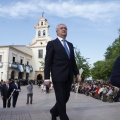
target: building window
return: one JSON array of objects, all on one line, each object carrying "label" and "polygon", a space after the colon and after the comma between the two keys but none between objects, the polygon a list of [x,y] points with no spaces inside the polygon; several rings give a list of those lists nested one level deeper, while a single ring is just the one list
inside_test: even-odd
[{"label": "building window", "polygon": [[2,55],[0,55],[0,62],[2,62]]},{"label": "building window", "polygon": [[38,37],[42,36],[41,35],[41,31],[39,29],[38,33]]},{"label": "building window", "polygon": [[13,57],[13,61],[11,62],[15,63],[15,57]]},{"label": "building window", "polygon": [[38,50],[38,58],[43,58],[43,50]]},{"label": "building window", "polygon": [[43,24],[43,22],[41,22],[41,27]]},{"label": "building window", "polygon": [[20,64],[23,64],[23,60],[21,58]]},{"label": "building window", "polygon": [[47,35],[46,34],[44,29],[43,32],[43,36]]},{"label": "building window", "polygon": [[29,65],[29,62],[27,60],[27,65]]}]

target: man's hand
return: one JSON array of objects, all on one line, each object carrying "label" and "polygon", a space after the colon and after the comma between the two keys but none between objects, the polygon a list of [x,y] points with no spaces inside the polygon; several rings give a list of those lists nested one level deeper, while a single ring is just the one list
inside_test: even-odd
[{"label": "man's hand", "polygon": [[80,75],[78,73],[77,78],[77,82],[80,84],[82,84],[82,79]]},{"label": "man's hand", "polygon": [[50,81],[44,81],[44,85],[46,86],[50,86]]},{"label": "man's hand", "polygon": [[16,89],[16,91],[20,92],[20,89]]}]

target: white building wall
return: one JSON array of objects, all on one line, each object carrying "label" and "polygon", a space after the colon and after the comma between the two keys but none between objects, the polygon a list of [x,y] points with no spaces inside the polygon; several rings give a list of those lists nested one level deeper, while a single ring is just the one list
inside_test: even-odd
[{"label": "white building wall", "polygon": [[[8,47],[4,47],[0,49],[0,55],[2,55],[2,60],[3,66],[4,67],[0,68],[0,79],[7,80],[8,66],[8,62],[9,48]],[[3,74],[2,75],[2,73],[3,73]]]},{"label": "white building wall", "polygon": [[[27,60],[29,63],[28,65],[32,65],[32,58],[31,53],[29,52],[28,53],[26,52],[27,53],[22,52],[26,50],[29,51],[31,51],[31,49],[30,49],[25,46],[24,47],[20,47],[22,49],[19,49],[19,48],[19,46],[17,50],[17,47],[12,48],[14,49],[11,48],[9,54],[9,62],[12,63],[13,61],[13,57],[15,57],[15,62],[18,64],[20,64],[22,58],[23,61],[22,64],[27,65]],[[15,71],[15,78],[18,78],[19,71],[16,69],[13,69],[9,68],[9,75],[8,75],[10,79],[11,73],[13,70]],[[24,71],[23,75],[23,79],[27,78],[26,77],[26,72]],[[33,78],[32,77],[31,73],[29,73],[29,79]],[[30,55],[28,54],[29,53],[30,53]],[[21,52],[20,50],[21,50],[22,50]]]},{"label": "white building wall", "polygon": [[[33,73],[32,71],[29,75],[29,79],[35,79],[36,76],[35,75],[36,71],[39,71],[40,73],[41,69],[39,68],[43,68],[42,64],[39,62],[43,62],[44,64],[44,60],[46,52],[46,47],[49,40],[50,42],[51,38],[48,33],[49,25],[46,19],[45,18],[41,18],[40,17],[39,22],[35,27],[36,30],[35,37],[32,41],[32,44],[29,46],[28,47],[24,45],[25,46],[20,45],[16,45],[4,47],[5,46],[0,47],[0,55],[2,55],[3,66],[4,67],[0,68],[0,73],[3,72],[2,79],[6,80],[7,79],[11,77],[11,73],[14,69],[15,73],[15,78],[18,78],[18,70],[16,69],[11,68],[10,69],[9,64],[13,62],[13,57],[15,57],[15,62],[19,64],[21,60],[22,59],[23,59],[23,63],[21,63],[27,65],[27,61],[29,61],[29,65],[32,65],[33,69]],[[38,50],[39,50],[42,49],[43,51],[43,58],[38,58]],[[41,32],[41,36],[38,36],[38,31],[40,30]],[[45,36],[43,36],[43,30],[47,31],[46,32]],[[24,72],[24,78],[22,79],[25,79],[26,72]],[[41,20],[43,23],[43,25],[41,25]],[[1,73],[0,76],[1,78]],[[9,49],[10,47],[10,51]]]},{"label": "white building wall", "polygon": [[[41,69],[39,68],[43,67],[42,68],[45,66],[41,66],[41,62],[40,64],[41,60],[44,64],[44,60],[46,52],[46,46],[44,47],[39,47],[31,48],[32,50],[33,58],[32,56],[32,61],[33,71],[32,76],[36,77],[35,76],[35,71],[40,71]],[[38,58],[38,50],[39,50],[42,49],[43,51],[43,58]],[[33,79],[35,79],[34,77]]]}]

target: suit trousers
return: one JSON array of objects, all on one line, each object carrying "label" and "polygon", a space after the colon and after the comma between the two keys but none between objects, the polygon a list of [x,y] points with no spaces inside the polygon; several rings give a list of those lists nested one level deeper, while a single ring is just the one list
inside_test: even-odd
[{"label": "suit trousers", "polygon": [[53,82],[53,84],[55,92],[56,99],[56,103],[52,109],[49,111],[51,112],[53,116],[58,117],[56,116],[60,116],[60,119],[63,120],[69,120],[69,119],[66,113],[66,104],[69,99],[70,96],[71,84],[73,82],[67,81],[63,82]]},{"label": "suit trousers", "polygon": [[16,107],[16,104],[18,97],[19,94],[18,93],[14,93],[13,96],[13,101],[12,106],[15,107]]},{"label": "suit trousers", "polygon": [[7,106],[9,109],[11,106],[11,97],[8,101]]},{"label": "suit trousers", "polygon": [[11,97],[8,101],[8,98],[3,97],[3,108],[9,107],[8,108],[11,106]]},{"label": "suit trousers", "polygon": [[6,108],[7,100],[8,99],[4,97],[2,98],[3,102],[3,108]]}]

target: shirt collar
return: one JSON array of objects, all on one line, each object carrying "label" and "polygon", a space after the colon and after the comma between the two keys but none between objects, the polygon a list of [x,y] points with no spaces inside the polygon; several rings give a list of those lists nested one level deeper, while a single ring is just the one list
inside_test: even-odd
[{"label": "shirt collar", "polygon": [[58,39],[61,41],[64,39],[58,36]]}]

